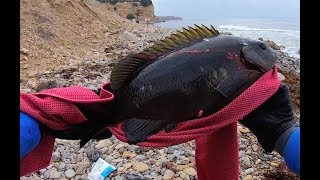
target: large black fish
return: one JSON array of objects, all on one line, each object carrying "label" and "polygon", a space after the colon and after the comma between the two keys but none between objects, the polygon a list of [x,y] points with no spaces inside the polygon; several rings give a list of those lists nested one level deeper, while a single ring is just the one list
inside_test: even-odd
[{"label": "large black fish", "polygon": [[176,33],[162,40],[151,47],[135,55],[131,55],[120,61],[115,67],[111,74],[111,86],[115,93],[115,100],[113,106],[114,119],[124,120],[124,130],[128,143],[133,144],[139,143],[151,135],[163,130],[169,131],[173,129],[178,122],[190,120],[202,115],[203,116],[211,114],[217,111],[230,102],[247,88],[267,71],[274,67],[277,61],[278,57],[274,51],[264,42],[230,35],[226,35],[220,34],[214,27],[209,28],[203,25],[199,26],[184,28]]}]

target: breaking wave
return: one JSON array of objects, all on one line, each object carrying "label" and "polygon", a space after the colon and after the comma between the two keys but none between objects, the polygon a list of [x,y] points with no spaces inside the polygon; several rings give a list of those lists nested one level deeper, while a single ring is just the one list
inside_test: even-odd
[{"label": "breaking wave", "polygon": [[298,52],[300,48],[300,31],[294,30],[281,29],[269,28],[254,28],[246,26],[236,25],[220,25],[217,29],[222,32],[229,32],[235,35],[257,39],[261,37],[266,40],[270,40],[274,41],[277,45],[282,45],[283,47],[282,51],[288,53],[289,56],[294,57],[300,59],[300,54],[299,56]]},{"label": "breaking wave", "polygon": [[295,20],[275,20],[253,19],[227,19],[213,20],[192,20],[170,21],[158,24],[163,27],[168,28],[178,29],[182,27],[192,26],[195,24],[203,24],[208,26],[212,25],[216,28],[221,32],[229,32],[235,35],[255,39],[262,38],[265,40],[272,40],[277,44],[283,47],[281,50],[289,54],[289,56],[294,57],[300,59],[300,56],[298,52],[300,48],[300,27],[299,21]]},{"label": "breaking wave", "polygon": [[300,32],[298,31],[290,30],[276,29],[260,28],[253,28],[245,26],[231,25],[221,25],[217,28],[222,29],[230,30],[245,31],[265,31],[282,32]]}]

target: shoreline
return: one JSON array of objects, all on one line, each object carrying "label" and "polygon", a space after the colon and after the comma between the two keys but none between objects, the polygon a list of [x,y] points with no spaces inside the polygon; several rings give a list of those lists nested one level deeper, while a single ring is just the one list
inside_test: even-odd
[{"label": "shoreline", "polygon": [[182,17],[170,16],[156,16],[154,20],[151,22],[154,24],[166,22],[173,21],[180,21],[184,19]]},{"label": "shoreline", "polygon": [[[300,48],[299,37],[299,26],[296,21],[293,20],[288,22],[280,19],[275,19],[275,24],[267,20],[263,23],[259,21],[261,18],[244,18],[239,18],[238,22],[235,18],[210,18],[208,19],[184,19],[181,21],[176,21],[160,23],[156,24],[157,26],[174,30],[175,29],[190,25],[197,24],[199,25],[204,24],[208,26],[212,25],[221,32],[230,32],[234,34],[255,39],[259,39],[260,37],[271,40],[275,42],[281,46],[283,51],[287,53],[293,58],[301,59],[299,52]],[[288,23],[288,26],[284,26],[287,24]]]}]

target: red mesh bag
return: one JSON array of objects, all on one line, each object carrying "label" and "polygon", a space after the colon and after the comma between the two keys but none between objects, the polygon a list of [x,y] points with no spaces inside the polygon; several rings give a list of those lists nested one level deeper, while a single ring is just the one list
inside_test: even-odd
[{"label": "red mesh bag", "polygon": [[[62,130],[66,129],[72,125],[86,121],[86,118],[74,104],[103,103],[112,101],[114,97],[112,93],[106,92],[100,97],[89,89],[79,86],[72,86],[72,87],[48,89],[37,93],[20,93],[20,110],[36,119],[40,122],[55,130]],[[54,146],[55,138],[42,135],[41,139],[37,147],[20,160],[20,176],[23,176],[41,169],[47,167],[50,163]]]},{"label": "red mesh bag", "polygon": [[[228,105],[219,111],[209,116],[185,122],[179,123],[173,131],[167,134],[163,131],[151,136],[143,142],[139,143],[138,146],[151,147],[166,147],[187,142],[196,139],[196,162],[197,176],[199,180],[216,179],[238,179],[239,175],[238,148],[237,122],[264,102],[276,92],[280,85],[280,82],[277,75],[277,69],[276,67],[266,73]],[[87,120],[82,114],[74,105],[74,103],[82,103],[107,102],[112,100],[113,96],[108,90],[110,87],[110,83],[106,83],[102,87],[100,98],[90,90],[81,87],[57,88],[33,94],[21,94],[20,101],[20,110],[32,116],[41,122],[46,124],[53,129],[63,129],[72,124]],[[45,167],[49,164],[53,149],[54,138],[48,139],[50,137],[44,137],[36,148],[29,154],[20,161],[20,177]],[[114,135],[121,141],[126,142],[125,136],[120,123],[115,126],[109,128]],[[34,159],[42,159],[39,161]]]}]

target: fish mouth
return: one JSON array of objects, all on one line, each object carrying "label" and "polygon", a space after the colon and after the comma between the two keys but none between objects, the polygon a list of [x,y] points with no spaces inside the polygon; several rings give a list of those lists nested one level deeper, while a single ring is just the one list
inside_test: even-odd
[{"label": "fish mouth", "polygon": [[242,50],[240,50],[240,61],[245,67],[246,68],[250,70],[254,70],[260,72],[265,72],[265,69],[259,65],[255,63],[254,63],[248,59],[246,59]]}]

